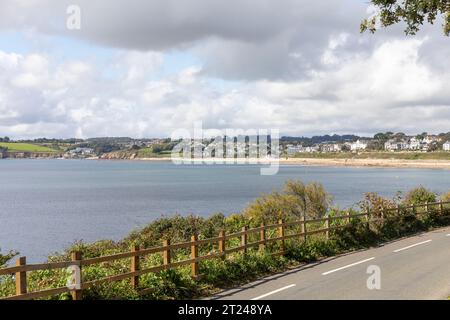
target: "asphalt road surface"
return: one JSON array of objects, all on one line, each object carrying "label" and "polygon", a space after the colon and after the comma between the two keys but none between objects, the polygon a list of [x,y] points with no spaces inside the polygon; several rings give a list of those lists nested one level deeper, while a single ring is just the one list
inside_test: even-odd
[{"label": "asphalt road surface", "polygon": [[303,300],[326,299],[338,300],[347,299],[381,299],[385,300],[400,299],[446,299],[450,294],[450,227],[447,227],[385,244],[379,247],[326,259],[319,262],[305,265],[296,269],[262,279],[241,287],[219,293],[211,299],[255,300]]}]

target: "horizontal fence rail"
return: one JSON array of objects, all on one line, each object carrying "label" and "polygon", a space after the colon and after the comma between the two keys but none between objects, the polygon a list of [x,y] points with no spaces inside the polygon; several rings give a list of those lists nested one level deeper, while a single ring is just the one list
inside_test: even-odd
[{"label": "horizontal fence rail", "polygon": [[[211,259],[225,259],[228,254],[238,252],[247,253],[248,249],[257,247],[263,251],[268,243],[278,243],[280,251],[273,253],[273,255],[284,255],[285,241],[291,239],[307,240],[308,235],[325,234],[326,238],[330,238],[330,232],[345,227],[357,218],[359,223],[369,224],[377,221],[384,220],[384,215],[389,212],[399,212],[403,210],[411,210],[413,214],[418,215],[429,213],[432,208],[443,214],[445,205],[450,204],[450,202],[441,202],[428,203],[409,206],[399,206],[392,208],[380,208],[374,211],[381,213],[381,217],[373,218],[370,210],[364,213],[340,215],[308,220],[303,219],[286,222],[279,220],[277,224],[266,225],[262,224],[260,227],[254,228],[243,227],[241,231],[229,234],[221,231],[216,238],[198,239],[197,235],[192,236],[191,241],[180,243],[171,244],[169,240],[164,240],[161,247],[143,248],[134,245],[132,251],[93,258],[83,259],[80,252],[73,252],[70,261],[35,264],[27,264],[25,256],[18,258],[15,266],[0,269],[0,276],[15,275],[16,294],[8,297],[0,297],[0,300],[27,300],[48,297],[64,293],[70,293],[73,300],[82,300],[82,291],[96,285],[130,279],[132,285],[136,290],[140,289],[139,284],[139,277],[149,273],[155,273],[174,268],[190,265],[192,277],[199,278],[199,262]],[[109,262],[113,262],[122,259],[130,259],[130,267],[129,272],[84,282],[80,279],[80,287],[75,289],[67,287],[52,288],[28,293],[27,282],[27,272],[43,270],[63,269],[71,267],[79,268],[81,277],[83,267]],[[140,268],[140,258],[154,254],[161,254],[163,258],[163,264],[144,269]],[[172,257],[173,250],[184,249],[190,250],[190,259],[173,262]],[[199,256],[199,249],[200,245],[217,245],[218,252]],[[227,248],[227,242],[231,239],[240,239],[239,245]],[[296,226],[300,227],[300,232],[287,233],[288,229]],[[310,229],[312,224],[324,224],[326,228]],[[258,240],[253,242],[249,242],[249,235],[259,235]],[[333,221],[345,221],[342,225],[330,226]],[[268,236],[268,231],[272,231],[272,237]],[[140,293],[146,293],[145,288]],[[418,212],[421,208],[425,210]]]}]

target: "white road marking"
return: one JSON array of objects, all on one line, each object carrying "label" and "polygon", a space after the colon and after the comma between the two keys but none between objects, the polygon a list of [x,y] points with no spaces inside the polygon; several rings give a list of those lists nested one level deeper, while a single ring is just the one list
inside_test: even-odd
[{"label": "white road marking", "polygon": [[327,275],[344,269],[357,265],[370,261],[376,258],[374,257],[367,259],[357,262],[335,269],[329,271],[324,273],[321,274],[323,275]]},{"label": "white road marking", "polygon": [[432,241],[431,239],[426,241],[425,241],[411,245],[403,248],[392,251],[395,253],[401,252],[401,251],[409,249],[417,246],[431,242]]},{"label": "white road marking", "polygon": [[270,292],[260,296],[256,297],[250,300],[259,300],[268,296],[282,291],[290,288],[296,286],[295,284],[291,284],[291,285],[286,286],[276,290]]},{"label": "white road marking", "polygon": [[448,237],[450,237],[450,234],[445,235]]}]

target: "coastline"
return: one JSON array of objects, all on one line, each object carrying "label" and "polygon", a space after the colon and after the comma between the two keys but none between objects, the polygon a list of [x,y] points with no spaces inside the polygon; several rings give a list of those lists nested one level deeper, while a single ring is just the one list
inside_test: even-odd
[{"label": "coastline", "polygon": [[[354,159],[350,158],[344,159],[331,158],[327,159],[315,158],[280,158],[278,163],[289,165],[320,166],[358,167],[399,168],[447,169],[450,169],[450,160],[413,160],[391,159],[378,159],[374,158],[362,159]],[[206,159],[189,159],[193,162],[208,162],[209,164],[220,163],[240,162],[242,164],[270,164],[276,162],[272,159],[222,159],[219,161],[213,158]],[[172,161],[171,157],[162,157],[158,158],[153,158],[116,159],[119,160],[145,161],[158,162],[163,162]],[[113,159],[91,158],[90,160],[115,160]]]},{"label": "coastline", "polygon": [[299,164],[315,166],[333,166],[356,167],[369,167],[392,168],[407,168],[440,169],[450,169],[450,161],[444,160],[412,160],[390,159],[375,159],[371,158],[367,159],[353,159],[349,158],[345,159],[338,159],[334,158],[330,159],[304,158],[289,158],[287,159],[280,159],[280,163],[285,164]]}]

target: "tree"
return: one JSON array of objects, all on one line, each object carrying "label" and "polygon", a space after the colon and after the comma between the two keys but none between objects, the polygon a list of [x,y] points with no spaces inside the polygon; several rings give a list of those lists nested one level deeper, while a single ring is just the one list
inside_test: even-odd
[{"label": "tree", "polygon": [[2,267],[10,260],[19,253],[11,251],[5,255],[1,254],[1,251],[0,254],[0,267]]},{"label": "tree", "polygon": [[140,148],[138,145],[134,144],[131,148],[131,150],[139,150]]},{"label": "tree", "polygon": [[364,20],[361,24],[360,29],[362,33],[368,30],[373,33],[375,32],[378,26],[387,27],[402,22],[406,23],[405,33],[408,35],[415,35],[420,29],[424,22],[427,22],[433,24],[438,16],[443,16],[443,30],[446,36],[450,35],[450,0],[372,0],[370,1],[379,11],[372,17]]}]

